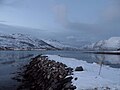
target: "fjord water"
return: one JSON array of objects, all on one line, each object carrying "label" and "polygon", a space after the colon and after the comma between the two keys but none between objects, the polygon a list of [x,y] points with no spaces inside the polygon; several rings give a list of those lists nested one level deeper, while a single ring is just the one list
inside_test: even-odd
[{"label": "fjord water", "polygon": [[16,90],[16,89],[19,84],[20,83],[16,81],[11,78],[15,76],[15,74],[14,73],[20,70],[19,69],[19,68],[28,63],[30,59],[31,58],[37,55],[42,54],[58,55],[64,57],[75,58],[79,60],[83,60],[88,62],[89,63],[95,63],[93,62],[100,64],[102,63],[103,65],[107,65],[113,68],[120,68],[120,55],[116,55],[102,54],[96,54],[88,53],[84,53],[80,51],[0,51],[0,90]]}]

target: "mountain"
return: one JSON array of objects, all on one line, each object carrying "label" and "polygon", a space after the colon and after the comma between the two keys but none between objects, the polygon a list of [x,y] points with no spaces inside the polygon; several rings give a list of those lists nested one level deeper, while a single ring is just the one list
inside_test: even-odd
[{"label": "mountain", "polygon": [[44,41],[49,44],[53,46],[62,50],[79,50],[79,48],[78,48],[64,44],[63,42],[60,42],[56,40],[51,39],[49,40],[44,39],[43,41]]},{"label": "mountain", "polygon": [[84,46],[83,49],[90,50],[119,50],[120,48],[120,37],[112,37],[107,40],[103,40],[93,43],[94,44]]},{"label": "mountain", "polygon": [[10,49],[8,50],[25,50],[40,49],[57,49],[55,47],[50,45],[43,41],[36,38],[33,38],[28,35],[20,34],[13,34],[9,35],[5,34],[0,34],[0,48],[4,50],[8,49],[6,50]]},{"label": "mountain", "polygon": [[0,32],[0,49],[3,50],[61,50],[66,49],[66,48],[70,50],[71,49],[73,48],[69,46],[69,47],[66,45],[64,45],[59,42],[54,40],[55,41],[51,40],[43,40],[36,38],[34,38],[29,35],[19,33],[17,34],[1,34]]},{"label": "mountain", "polygon": [[[46,30],[35,29],[33,28],[29,28],[17,26],[8,25],[2,24],[0,22],[0,49],[5,49],[20,50],[29,49],[30,50],[35,49],[33,50],[37,49],[41,49],[56,50],[56,49],[59,50],[63,50],[63,49],[67,50],[76,49],[71,46],[65,45],[62,43],[56,40],[52,40],[53,37],[50,36]],[[8,34],[10,33],[17,33],[15,34]],[[48,38],[51,38],[51,40],[48,40]],[[57,36],[56,39],[58,39]],[[41,39],[44,38],[46,39]],[[36,38],[33,38],[34,37]]]},{"label": "mountain", "polygon": [[61,44],[64,44],[79,48],[84,45],[89,44],[91,43],[87,40],[84,40],[79,37],[77,37],[75,33],[72,33],[74,32],[73,29],[71,33],[71,31],[65,30],[64,33],[61,29],[59,32],[56,28],[56,30],[46,29],[39,29],[27,27],[19,26],[9,25],[1,23],[0,24],[0,33],[8,34],[13,33],[18,33],[31,35],[32,37],[36,37],[41,39],[45,39],[49,41],[49,39],[51,39],[50,41],[54,39],[59,41],[63,43]]}]

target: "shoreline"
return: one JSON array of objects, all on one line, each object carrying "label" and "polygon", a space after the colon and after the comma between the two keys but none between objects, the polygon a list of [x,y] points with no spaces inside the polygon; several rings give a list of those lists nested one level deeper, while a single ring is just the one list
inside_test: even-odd
[{"label": "shoreline", "polygon": [[[108,66],[104,65],[100,66],[99,64],[93,63],[88,63],[85,61],[79,60],[72,58],[68,58],[62,57],[55,55],[47,55],[50,59],[58,61],[63,63],[70,67],[71,67],[75,70],[76,67],[78,66],[82,66],[84,70],[85,71],[80,72],[78,71],[74,71],[73,73],[73,77],[77,77],[79,79],[75,80],[77,81],[73,80],[73,84],[78,87],[77,88],[76,90],[97,90],[95,89],[102,90],[107,90],[108,87],[111,90],[119,90],[120,88],[120,81],[119,83],[120,75],[120,68],[112,68]],[[101,71],[100,69],[101,67]],[[99,73],[100,71],[100,75]]]},{"label": "shoreline", "polygon": [[[75,51],[79,51],[83,53],[87,53],[100,54],[107,54],[116,55],[120,55],[120,51],[90,51],[78,50],[73,50]],[[5,51],[74,51],[72,50],[46,50],[42,49],[40,50],[0,50],[0,52]]]},{"label": "shoreline", "polygon": [[[120,73],[120,68],[112,68],[108,66],[102,65],[104,66],[100,66],[100,65],[95,63],[91,64],[86,62],[87,61],[78,60],[73,58],[69,58],[61,57],[57,55],[44,55],[48,57],[48,60],[53,60],[53,61],[62,63],[68,66],[69,67],[73,68],[73,73],[72,77],[75,78],[77,78],[77,80],[72,80],[73,87],[74,86],[75,86],[78,88],[74,90],[96,90],[96,89],[100,90],[98,89],[103,90],[109,90],[107,89],[114,90],[119,90],[120,88],[120,84],[119,80],[120,76],[119,77]],[[78,66],[82,66],[84,71],[80,72],[82,71],[75,71],[75,68]]]},{"label": "shoreline", "polygon": [[84,53],[88,53],[101,54],[109,54],[116,55],[120,55],[120,51],[83,51]]}]

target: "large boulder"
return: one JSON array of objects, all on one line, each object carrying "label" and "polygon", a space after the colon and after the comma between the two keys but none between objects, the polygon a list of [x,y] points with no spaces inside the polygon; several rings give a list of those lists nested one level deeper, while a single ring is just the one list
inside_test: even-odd
[{"label": "large boulder", "polygon": [[83,67],[81,66],[77,67],[76,66],[75,71],[83,71]]}]

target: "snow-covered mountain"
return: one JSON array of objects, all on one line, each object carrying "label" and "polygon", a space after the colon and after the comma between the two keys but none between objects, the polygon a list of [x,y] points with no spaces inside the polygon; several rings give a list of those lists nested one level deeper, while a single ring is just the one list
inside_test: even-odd
[{"label": "snow-covered mountain", "polygon": [[120,48],[120,37],[112,37],[107,40],[102,40],[97,42],[90,45],[87,45],[83,47],[83,49],[92,50],[119,50]]},{"label": "snow-covered mountain", "polygon": [[1,34],[0,32],[0,49],[3,50],[42,50],[40,49],[44,50],[42,49],[47,50],[61,50],[66,49],[66,48],[70,50],[70,49],[74,49],[73,48],[69,46],[69,47],[66,45],[64,45],[59,42],[55,40],[54,41],[52,40],[43,40],[36,38],[34,38],[29,35],[19,33],[17,34]]},{"label": "snow-covered mountain", "polygon": [[[70,46],[79,48],[84,45],[89,44],[91,43],[87,40],[83,40],[82,38],[82,40],[78,37],[74,37],[74,36],[73,34],[73,38],[70,38],[72,33],[67,31],[63,32],[65,33],[61,32],[56,31],[58,30],[53,31],[49,30],[41,29],[32,28],[20,26],[16,26],[4,24],[0,23],[0,33],[8,34],[13,33],[18,33],[31,35],[32,37],[36,37],[40,39],[47,39],[48,42],[50,38],[50,42],[52,40],[53,43],[53,39],[57,40],[63,43],[60,44],[70,45]],[[57,42],[55,41],[55,43],[59,43]]]},{"label": "snow-covered mountain", "polygon": [[62,50],[78,50],[78,48],[64,44],[63,42],[60,42],[56,40],[50,39],[52,40],[48,40],[44,39],[42,40],[49,44],[53,46]]},{"label": "snow-covered mountain", "polygon": [[57,49],[55,47],[50,45],[43,41],[36,38],[33,38],[28,35],[20,34],[13,34],[9,35],[5,34],[0,34],[0,48],[6,50],[4,49],[11,50],[25,50],[40,49]]}]

